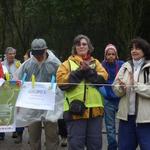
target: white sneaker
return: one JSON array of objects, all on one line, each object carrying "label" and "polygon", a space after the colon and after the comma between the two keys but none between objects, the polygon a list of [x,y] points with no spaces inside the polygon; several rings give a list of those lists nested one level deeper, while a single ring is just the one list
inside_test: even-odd
[{"label": "white sneaker", "polygon": [[67,145],[67,138],[62,138],[60,143],[61,147],[66,147]]}]

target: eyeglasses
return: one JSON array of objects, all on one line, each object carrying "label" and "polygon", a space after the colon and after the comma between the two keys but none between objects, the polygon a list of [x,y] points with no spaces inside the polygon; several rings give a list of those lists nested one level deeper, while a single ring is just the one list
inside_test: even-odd
[{"label": "eyeglasses", "polygon": [[87,43],[77,43],[76,46],[87,46]]}]

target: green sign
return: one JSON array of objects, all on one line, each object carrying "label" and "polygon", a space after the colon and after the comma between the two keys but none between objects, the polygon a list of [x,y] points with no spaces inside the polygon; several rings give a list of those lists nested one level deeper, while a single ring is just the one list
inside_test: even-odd
[{"label": "green sign", "polygon": [[20,87],[15,83],[17,82],[5,82],[0,88],[0,126],[7,125],[11,125],[14,121],[15,104],[16,102]]}]

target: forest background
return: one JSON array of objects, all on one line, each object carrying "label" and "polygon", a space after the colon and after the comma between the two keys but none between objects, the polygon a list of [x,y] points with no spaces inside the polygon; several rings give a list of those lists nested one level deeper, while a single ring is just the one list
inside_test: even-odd
[{"label": "forest background", "polygon": [[150,0],[0,0],[0,54],[4,55],[5,47],[11,46],[17,49],[17,57],[22,60],[26,50],[30,48],[31,43],[34,38],[44,38],[47,42],[48,47],[62,60],[66,59],[70,55],[73,41],[74,37],[79,34],[84,34],[88,36],[91,40],[95,48],[94,56],[101,60],[103,59],[103,54],[106,44],[111,43],[115,44],[118,50],[121,59],[125,59],[128,57],[129,51],[128,45],[131,39],[139,36],[145,39],[150,42]]}]

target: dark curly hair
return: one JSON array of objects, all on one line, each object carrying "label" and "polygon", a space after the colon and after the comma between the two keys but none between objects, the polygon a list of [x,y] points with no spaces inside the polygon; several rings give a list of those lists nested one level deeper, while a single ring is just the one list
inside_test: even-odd
[{"label": "dark curly hair", "polygon": [[132,39],[129,45],[130,51],[133,47],[134,45],[136,49],[137,48],[138,48],[142,50],[144,54],[145,60],[150,60],[150,44],[145,40],[139,37],[137,38]]}]

